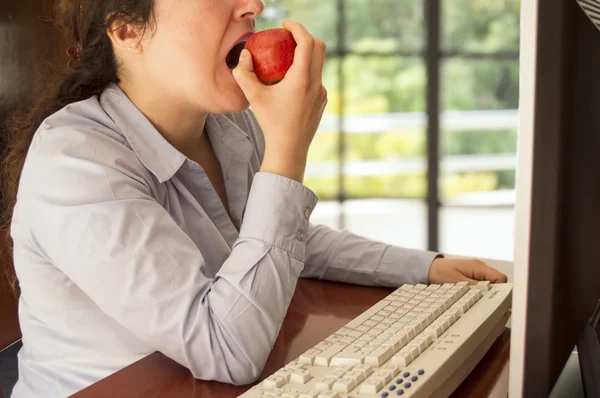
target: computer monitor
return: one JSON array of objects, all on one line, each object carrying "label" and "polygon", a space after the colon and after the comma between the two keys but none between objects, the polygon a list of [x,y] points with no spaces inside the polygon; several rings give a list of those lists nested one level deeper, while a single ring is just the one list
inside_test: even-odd
[{"label": "computer monitor", "polygon": [[[577,0],[522,0],[520,99],[520,125],[517,153],[515,260],[510,365],[510,397],[548,397],[569,356],[577,343],[600,298],[600,32],[582,10]],[[585,346],[579,346],[579,355],[590,361],[597,335],[594,343],[588,338]],[[591,386],[598,381],[588,373],[586,395],[593,396]],[[600,16],[600,0],[581,0],[582,3],[595,3],[599,12],[590,14]],[[596,384],[596,395],[600,389]]]}]

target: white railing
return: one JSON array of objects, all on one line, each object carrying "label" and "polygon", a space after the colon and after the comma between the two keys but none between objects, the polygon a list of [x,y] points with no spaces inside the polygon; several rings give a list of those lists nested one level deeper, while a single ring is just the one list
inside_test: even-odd
[{"label": "white railing", "polygon": [[[445,132],[476,130],[485,135],[485,131],[514,128],[518,128],[518,110],[495,110],[493,111],[454,111],[444,112],[441,116],[441,128]],[[344,117],[344,131],[350,134],[366,134],[379,133],[387,131],[396,131],[422,129],[426,129],[426,115],[422,113],[388,113],[384,114],[360,115],[348,115]],[[421,174],[427,172],[427,162],[425,158],[408,157],[404,158],[361,161],[349,161],[344,165],[343,172],[346,176],[375,176]],[[506,154],[462,155],[445,156],[441,160],[441,171],[446,172],[497,171],[514,170],[516,166],[516,153]],[[306,173],[308,177],[329,177],[337,175],[340,165],[335,161],[309,163]],[[322,120],[319,130],[325,132],[337,131],[337,116],[325,115]]]},{"label": "white railing", "polygon": [[[344,115],[344,131],[349,134],[358,134],[379,133],[387,131],[393,131],[425,129],[427,124],[427,115],[423,112],[409,112],[405,113],[395,113],[352,115]],[[481,111],[447,111],[442,113],[440,123],[441,129],[445,132],[472,130],[489,130],[513,128],[518,127],[518,110],[501,110]],[[323,115],[319,130],[325,132],[333,132],[338,130],[338,117],[334,115]]]}]

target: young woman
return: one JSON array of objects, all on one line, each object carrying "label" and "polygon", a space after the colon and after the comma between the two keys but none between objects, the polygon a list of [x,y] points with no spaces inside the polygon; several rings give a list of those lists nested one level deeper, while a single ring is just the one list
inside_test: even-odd
[{"label": "young woman", "polygon": [[404,283],[435,283],[484,280],[503,283],[507,277],[479,261],[443,259],[435,253],[403,249],[309,223],[318,197],[302,184],[309,146],[322,116],[327,97],[321,81],[325,46],[296,22],[283,23],[297,41],[294,63],[284,80],[273,86],[263,86],[252,72],[252,59],[245,50],[237,66],[227,61],[229,52],[254,31],[255,21],[264,8],[261,0],[61,0],[59,9],[76,45],[69,50],[71,70],[13,128],[3,172],[7,201],[5,222],[14,243],[14,264],[21,291],[20,318],[24,345],[19,355],[19,378],[13,396],[66,396],[157,350],[189,368],[196,378],[239,384],[250,383],[258,377],[279,331],[299,277],[319,278],[368,285],[398,286]]}]

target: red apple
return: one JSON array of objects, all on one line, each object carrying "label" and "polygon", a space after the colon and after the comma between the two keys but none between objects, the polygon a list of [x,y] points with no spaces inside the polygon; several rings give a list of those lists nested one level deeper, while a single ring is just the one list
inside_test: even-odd
[{"label": "red apple", "polygon": [[270,85],[275,84],[284,78],[293,61],[296,43],[291,33],[285,29],[281,28],[275,28],[257,32],[250,37],[245,44],[245,48],[251,53],[255,72],[258,78],[263,84]]}]

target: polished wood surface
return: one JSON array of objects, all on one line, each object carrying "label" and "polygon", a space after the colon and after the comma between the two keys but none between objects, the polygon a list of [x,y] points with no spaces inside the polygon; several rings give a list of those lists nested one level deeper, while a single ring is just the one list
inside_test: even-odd
[{"label": "polished wood surface", "polygon": [[[261,377],[262,380],[359,315],[365,310],[390,293],[390,289],[370,288],[311,280],[300,280],[278,338]],[[78,398],[104,397],[108,396],[117,397],[235,397],[248,390],[251,386],[237,387],[220,383],[195,380],[187,369],[159,353],[155,353],[73,395]],[[510,339],[508,329],[495,343],[477,367],[454,394],[453,397],[486,397],[495,388],[500,376],[508,362],[509,343]]]}]

